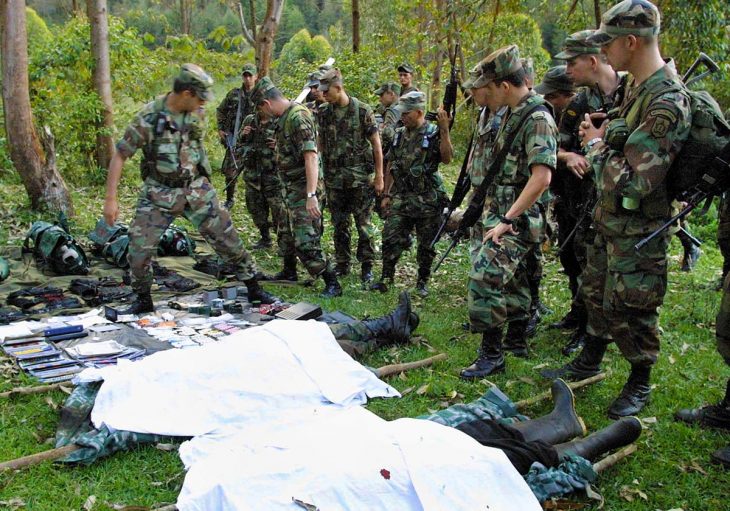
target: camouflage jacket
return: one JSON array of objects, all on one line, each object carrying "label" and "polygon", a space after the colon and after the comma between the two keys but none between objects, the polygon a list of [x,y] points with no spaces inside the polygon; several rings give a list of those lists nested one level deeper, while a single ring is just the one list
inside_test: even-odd
[{"label": "camouflage jacket", "polygon": [[289,107],[278,119],[276,131],[276,165],[283,181],[288,183],[306,180],[304,158],[304,153],[308,151],[317,152],[317,128],[312,114],[305,106],[292,101]]},{"label": "camouflage jacket", "polygon": [[467,168],[468,174],[472,185],[472,189],[475,189],[482,183],[487,171],[487,167],[491,148],[495,142],[501,124],[509,108],[505,106],[493,113],[486,107],[481,110],[477,124],[474,131],[473,147],[469,156],[469,162]]},{"label": "camouflage jacket", "polygon": [[[658,228],[670,215],[672,208],[665,181],[669,167],[688,137],[691,126],[690,100],[671,65],[665,65],[640,84],[630,82],[624,99],[609,123],[605,140],[609,142],[611,130],[623,123],[627,128],[628,136],[622,148],[609,144],[596,144],[588,155],[596,175],[595,179],[598,192],[598,202],[594,215],[595,225],[603,232],[610,235],[642,236]],[[677,84],[673,91],[663,92],[671,84]]]},{"label": "camouflage jacket", "polygon": [[250,94],[240,88],[233,88],[225,97],[216,110],[218,129],[227,133],[233,134],[235,129],[235,124],[239,103],[239,97],[244,101],[241,108],[240,122],[249,115],[256,112],[255,106],[251,100]]},{"label": "camouflage jacket", "polygon": [[370,184],[374,172],[372,147],[369,139],[372,134],[377,132],[377,127],[372,109],[370,106],[350,96],[348,105],[341,107],[328,103],[321,105],[317,115],[321,156],[324,173],[325,186],[332,188],[356,187]]},{"label": "camouflage jacket", "polygon": [[401,91],[400,95],[401,97],[411,92],[418,91],[420,90],[415,86],[413,85],[409,86],[411,87],[402,88]]},{"label": "camouflage jacket", "polygon": [[[275,150],[270,148],[266,141],[270,139],[275,139],[277,122],[275,118],[263,124],[257,114],[250,114],[243,121],[235,149],[237,159],[244,168],[243,175],[245,182],[258,188],[269,183],[273,184],[281,183],[275,165]],[[252,126],[252,131],[247,135],[243,136],[243,129],[247,126]]]},{"label": "camouflage jacket", "polygon": [[383,109],[383,121],[381,126],[379,126],[383,151],[386,152],[392,144],[395,131],[400,125],[400,113],[396,108],[397,102]]},{"label": "camouflage jacket", "polygon": [[390,172],[393,178],[392,197],[392,208],[408,214],[434,215],[440,214],[448,199],[444,189],[442,176],[438,171],[438,166],[441,161],[439,130],[436,126],[427,121],[420,128],[409,130],[405,127],[399,127],[396,131],[394,141],[388,154]]},{"label": "camouflage jacket", "polygon": [[[531,166],[536,165],[545,165],[554,171],[557,161],[557,128],[551,114],[541,110],[530,112],[514,137],[503,163],[489,189],[485,203],[485,214],[482,219],[485,229],[489,229],[497,225],[522,192],[531,175]],[[536,105],[546,105],[545,100],[532,91],[518,106],[508,112],[502,122],[496,139],[485,159],[485,169],[489,169],[494,159],[498,157],[509,136],[521,123],[525,114]],[[530,242],[538,242],[544,237],[545,219],[541,212],[538,200],[514,221],[519,237]]]},{"label": "camouflage jacket", "polygon": [[141,163],[142,179],[152,178],[163,184],[171,180],[191,179],[200,174],[209,176],[211,169],[202,141],[202,131],[198,115],[194,113],[174,114],[169,111],[165,102],[168,95],[164,95],[145,105],[126,129],[122,138],[116,145],[117,150],[126,160],[141,148],[144,154]]}]

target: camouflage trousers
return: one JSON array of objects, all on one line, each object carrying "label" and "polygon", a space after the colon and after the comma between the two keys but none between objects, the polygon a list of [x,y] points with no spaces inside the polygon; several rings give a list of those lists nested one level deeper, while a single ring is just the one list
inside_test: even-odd
[{"label": "camouflage trousers", "polygon": [[[282,255],[295,253],[293,237],[289,221],[289,214],[285,202],[283,187],[279,182],[272,184],[256,184],[246,181],[246,205],[255,225],[262,233],[268,232],[272,225],[276,234],[279,251]],[[271,216],[271,222],[269,222],[269,212]]]},{"label": "camouflage trousers", "polygon": [[718,243],[723,259],[723,278],[730,270],[730,196],[727,192],[720,202],[717,236]]},{"label": "camouflage trousers", "polygon": [[[316,277],[331,268],[323,253],[321,246],[322,226],[322,218],[316,219],[311,217],[306,208],[306,181],[303,179],[285,183],[285,203],[289,216],[290,228],[294,241],[294,251],[311,276]],[[321,186],[317,193],[318,199],[322,199]]]},{"label": "camouflage trousers", "polygon": [[655,363],[659,354],[660,342],[658,330],[658,308],[662,305],[667,286],[667,252],[670,235],[659,236],[636,253],[634,246],[643,236],[611,236],[598,233],[587,247],[587,265],[582,275],[582,290],[588,314],[587,333],[606,340],[613,339],[626,359],[632,364],[650,365]]},{"label": "camouflage trousers", "polygon": [[528,319],[531,299],[526,264],[526,259],[534,248],[536,243],[514,236],[503,236],[501,245],[496,245],[491,241],[479,244],[478,251],[476,247],[480,240],[474,238],[477,234],[473,232],[471,266],[467,288],[468,296],[468,309],[472,332],[481,332],[501,328],[506,321]]},{"label": "camouflage trousers", "polygon": [[364,323],[360,321],[349,323],[337,323],[328,325],[335,338],[344,351],[348,353],[353,358],[359,358],[368,353],[375,350],[381,345]]},{"label": "camouflage trousers", "polygon": [[145,182],[141,190],[134,218],[129,229],[129,248],[128,257],[133,289],[138,293],[149,293],[153,282],[151,267],[152,256],[156,253],[161,235],[176,218],[182,216],[189,220],[225,263],[238,266],[239,271],[237,275],[240,280],[249,280],[256,274],[253,262],[231,220],[230,214],[220,206],[215,190],[206,177],[198,177],[185,188],[171,188],[157,183],[150,179]]},{"label": "camouflage trousers", "polygon": [[534,302],[539,299],[539,290],[543,275],[543,258],[542,243],[535,243],[532,251],[529,251],[525,258],[525,266],[527,274],[528,288],[531,297],[531,301]]},{"label": "camouflage trousers", "polygon": [[375,199],[372,186],[361,186],[350,188],[327,188],[327,205],[331,215],[334,233],[335,258],[338,265],[350,265],[351,257],[351,218],[353,219],[358,233],[358,240],[356,258],[361,263],[372,263],[375,258],[374,241],[375,229],[371,220]]},{"label": "camouflage trousers", "polygon": [[392,278],[396,266],[403,252],[410,248],[410,234],[415,227],[417,242],[417,259],[419,279],[427,279],[430,275],[432,265],[436,252],[430,245],[438,230],[442,219],[441,215],[432,215],[414,216],[410,214],[406,214],[391,206],[389,213],[385,221],[382,239],[383,277]]},{"label": "camouflage trousers", "polygon": [[723,294],[719,312],[716,319],[716,333],[717,349],[720,354],[728,365],[730,365],[730,274],[725,277],[723,285]]}]

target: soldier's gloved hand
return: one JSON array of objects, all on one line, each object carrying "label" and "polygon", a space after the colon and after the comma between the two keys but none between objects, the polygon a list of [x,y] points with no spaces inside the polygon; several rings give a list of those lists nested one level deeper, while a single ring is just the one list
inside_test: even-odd
[{"label": "soldier's gloved hand", "polygon": [[114,225],[118,217],[118,200],[114,197],[106,197],[104,204],[103,215],[106,222],[109,227]]}]

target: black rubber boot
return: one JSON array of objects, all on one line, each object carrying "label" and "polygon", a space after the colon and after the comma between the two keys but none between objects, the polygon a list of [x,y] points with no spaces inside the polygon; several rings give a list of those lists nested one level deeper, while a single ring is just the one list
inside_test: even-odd
[{"label": "black rubber boot", "polygon": [[576,358],[572,361],[558,369],[544,369],[539,373],[544,377],[550,379],[562,378],[568,380],[580,380],[594,376],[601,372],[600,364],[607,349],[608,343],[606,340],[587,334],[584,348]]},{"label": "black rubber boot", "polygon": [[583,421],[577,414],[575,410],[575,399],[572,391],[565,381],[558,379],[552,383],[551,390],[554,404],[554,408],[550,414],[528,421],[514,423],[510,425],[520,431],[527,442],[540,440],[552,445],[570,440],[578,436],[584,436],[587,432]]},{"label": "black rubber boot", "polygon": [[361,281],[364,285],[373,281],[372,263],[362,263],[361,268]]},{"label": "black rubber boot", "polygon": [[387,292],[389,285],[392,285],[394,279],[395,267],[392,268],[384,266],[381,277],[378,282],[374,283],[370,287],[370,291],[379,291],[383,293]]},{"label": "black rubber boot", "polygon": [[146,293],[139,293],[135,301],[131,303],[129,307],[118,312],[124,315],[137,315],[143,313],[147,313],[154,312],[154,306],[150,292]]},{"label": "black rubber boot", "polygon": [[430,269],[419,269],[418,274],[418,278],[416,286],[416,291],[418,295],[422,298],[426,298],[428,296],[429,292],[427,285],[427,283],[430,277]]},{"label": "black rubber boot", "polygon": [[510,352],[517,357],[524,358],[528,357],[527,329],[528,325],[528,320],[519,320],[510,322],[509,322],[503,345],[503,350]]},{"label": "black rubber boot", "polygon": [[531,308],[529,318],[526,323],[525,334],[527,338],[531,338],[536,335],[538,326],[542,319],[538,309],[536,308]]},{"label": "black rubber boot", "polygon": [[342,289],[337,279],[336,273],[330,270],[325,270],[322,274],[323,279],[325,283],[325,287],[320,296],[324,298],[328,298],[337,297],[342,295]]},{"label": "black rubber boot", "polygon": [[570,311],[560,320],[549,325],[549,329],[554,329],[571,330],[579,327],[580,321],[579,313],[575,307],[571,307]]},{"label": "black rubber boot", "polygon": [[561,350],[562,355],[568,356],[577,351],[583,347],[585,343],[586,335],[585,331],[579,328],[578,330],[573,333],[569,341]]},{"label": "black rubber boot", "polygon": [[256,244],[252,246],[252,249],[266,249],[272,247],[272,240],[270,236],[269,228],[260,230],[261,235],[260,239]]},{"label": "black rubber boot", "polygon": [[649,401],[650,391],[651,393],[650,381],[651,366],[632,365],[631,373],[619,396],[610,406],[608,412],[608,416],[613,419],[635,415],[640,412]]},{"label": "black rubber boot", "polygon": [[723,465],[725,469],[730,469],[730,445],[715,451],[711,454],[711,462]]},{"label": "black rubber boot", "polygon": [[675,418],[680,421],[690,424],[696,424],[701,427],[719,429],[730,430],[730,379],[727,383],[725,396],[721,402],[715,405],[710,405],[699,408],[691,409],[681,409],[675,413]]},{"label": "black rubber boot", "polygon": [[262,288],[256,279],[245,280],[244,283],[247,288],[247,299],[249,303],[253,303],[257,302],[263,304],[271,304],[281,300],[276,296],[269,293]]},{"label": "black rubber boot", "polygon": [[461,371],[460,378],[468,380],[482,378],[494,373],[504,372],[505,368],[505,363],[502,351],[502,328],[497,328],[483,332],[483,336],[478,356],[474,362],[469,366]]},{"label": "black rubber boot", "polygon": [[284,259],[283,269],[279,272],[262,280],[287,281],[294,282],[298,281],[298,277],[296,268],[297,262],[296,256],[285,256]]},{"label": "black rubber boot", "polygon": [[236,184],[231,182],[233,181],[228,178],[225,179],[226,189],[226,200],[223,206],[226,210],[231,211],[235,203],[235,194]]},{"label": "black rubber boot", "polygon": [[642,429],[641,423],[637,417],[623,417],[607,427],[592,434],[582,439],[571,442],[553,445],[560,457],[564,457],[569,454],[580,456],[590,461],[595,461],[603,454],[612,450],[623,447],[632,443],[640,437]]},{"label": "black rubber boot", "polygon": [[363,321],[364,324],[376,338],[385,338],[397,343],[407,342],[410,338],[411,334],[419,324],[419,318],[417,314],[412,311],[411,301],[408,293],[404,291],[399,294],[399,302],[395,309],[389,314],[381,317]]}]

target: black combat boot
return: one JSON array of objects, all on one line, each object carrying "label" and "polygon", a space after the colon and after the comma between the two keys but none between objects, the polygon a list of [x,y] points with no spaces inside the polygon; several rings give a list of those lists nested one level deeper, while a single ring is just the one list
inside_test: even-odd
[{"label": "black combat boot", "polygon": [[569,341],[561,350],[562,355],[568,356],[582,348],[585,344],[586,334],[584,330],[578,329],[571,336]]},{"label": "black combat boot", "polygon": [[223,205],[226,210],[231,211],[235,203],[235,191],[236,185],[231,179],[227,178],[225,179],[226,189],[226,200]]},{"label": "black combat boot", "polygon": [[582,380],[596,375],[601,373],[600,364],[607,349],[608,343],[606,340],[587,334],[584,347],[578,356],[572,361],[558,369],[544,369],[539,373],[544,377],[550,379],[562,378],[569,380]]},{"label": "black combat boot", "polygon": [[554,447],[560,457],[564,457],[567,455],[575,455],[580,456],[590,461],[595,461],[604,453],[623,447],[632,443],[638,439],[641,434],[642,428],[641,423],[637,417],[623,417],[607,427],[592,434],[584,438],[571,442],[554,445]]},{"label": "black combat boot", "polygon": [[527,338],[531,338],[536,335],[538,326],[542,319],[540,314],[537,308],[531,308],[529,318],[526,323],[525,334]]},{"label": "black combat boot", "polygon": [[723,465],[725,469],[730,469],[730,445],[715,451],[711,454],[711,462]]},{"label": "black combat boot", "polygon": [[682,262],[681,271],[688,272],[692,271],[696,265],[698,260],[702,253],[700,249],[695,245],[692,242],[689,247],[685,247],[683,260]]},{"label": "black combat boot", "polygon": [[342,263],[338,262],[335,267],[335,275],[338,277],[343,277],[349,275],[350,271],[350,267],[349,263]]},{"label": "black combat boot", "polygon": [[151,296],[149,292],[145,293],[138,293],[135,301],[131,303],[129,307],[123,310],[119,311],[119,314],[128,315],[137,315],[143,313],[147,313],[154,312],[154,305]]},{"label": "black combat boot", "polygon": [[550,324],[548,328],[553,329],[571,330],[577,328],[579,325],[580,320],[579,315],[580,314],[576,309],[576,307],[572,306],[569,312],[560,320],[556,322]]},{"label": "black combat boot", "polygon": [[324,298],[328,298],[337,297],[342,295],[342,289],[337,279],[337,277],[334,271],[328,269],[323,272],[322,276],[325,283],[325,287],[320,296]]},{"label": "black combat boot", "polygon": [[252,249],[269,249],[272,245],[272,241],[269,230],[268,228],[260,230],[260,238],[258,242],[252,246]]},{"label": "black combat boot", "polygon": [[372,282],[373,278],[373,274],[372,269],[373,265],[369,262],[361,264],[361,283],[366,284]]},{"label": "black combat boot", "polygon": [[503,345],[503,350],[510,352],[517,357],[524,358],[528,357],[527,329],[528,325],[528,320],[516,320],[508,323],[508,326]]},{"label": "black combat boot", "polygon": [[297,261],[296,256],[285,256],[284,259],[283,269],[279,272],[271,276],[267,276],[264,280],[281,281],[289,281],[294,282],[298,281],[298,277],[296,267]]},{"label": "black combat boot", "polygon": [[675,418],[680,421],[690,424],[698,424],[700,427],[730,430],[730,380],[727,381],[726,393],[722,401],[715,405],[710,405],[699,408],[691,409],[681,409],[675,413]]},{"label": "black combat boot", "polygon": [[608,416],[613,419],[635,415],[640,412],[649,401],[650,391],[651,393],[650,381],[651,366],[643,365],[632,365],[631,372],[627,381],[618,397],[613,402],[609,408],[608,412]]},{"label": "black combat boot", "polygon": [[565,381],[558,379],[552,382],[551,391],[554,404],[554,408],[550,414],[531,420],[511,424],[511,426],[521,432],[526,442],[541,440],[551,445],[570,440],[578,436],[584,436],[587,432],[583,421],[577,414],[575,410],[575,399],[572,391]]},{"label": "black combat boot", "polygon": [[253,303],[257,302],[263,304],[271,304],[281,300],[277,297],[265,291],[256,279],[250,279],[243,282],[247,288],[247,299],[249,303]]},{"label": "black combat boot", "polygon": [[427,283],[430,277],[430,269],[425,269],[419,268],[418,273],[418,278],[416,286],[416,291],[420,297],[424,298],[428,296],[429,292],[428,290]]},{"label": "black combat boot", "polygon": [[384,265],[381,277],[378,282],[374,283],[370,286],[370,291],[379,291],[384,294],[388,289],[388,285],[392,285],[394,278],[395,268]]},{"label": "black combat boot", "polygon": [[482,378],[494,373],[504,372],[505,368],[505,363],[502,351],[502,328],[495,328],[484,332],[478,356],[474,362],[468,367],[461,371],[460,378],[468,380]]},{"label": "black combat boot", "polygon": [[399,301],[397,307],[389,314],[381,317],[363,321],[363,324],[368,328],[375,338],[384,338],[397,343],[403,343],[409,340],[412,332],[416,329],[420,321],[418,315],[412,311],[410,296],[405,290],[399,294]]}]

